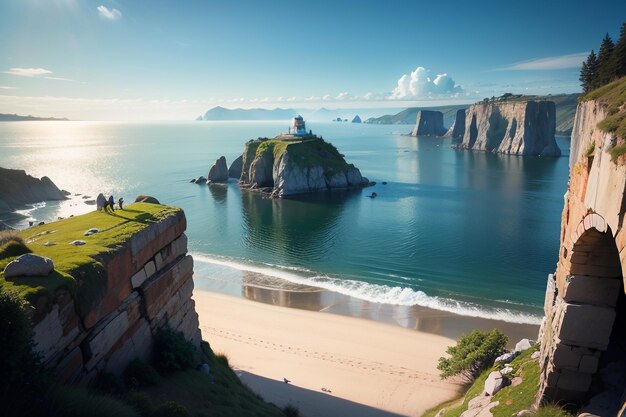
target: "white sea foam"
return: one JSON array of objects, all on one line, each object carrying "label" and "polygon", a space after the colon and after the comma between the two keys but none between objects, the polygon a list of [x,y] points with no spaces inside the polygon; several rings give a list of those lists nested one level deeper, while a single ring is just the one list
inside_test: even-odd
[{"label": "white sea foam", "polygon": [[393,287],[353,280],[336,278],[317,274],[313,271],[303,268],[282,266],[270,264],[258,263],[254,264],[226,258],[197,253],[191,253],[196,262],[225,266],[236,270],[252,272],[284,280],[293,283],[317,287],[371,302],[405,306],[412,306],[416,305],[472,317],[499,320],[513,323],[532,324],[540,324],[542,320],[539,316],[506,308],[491,308],[468,302],[460,301],[442,297],[428,295],[422,291],[418,291],[405,287]]}]

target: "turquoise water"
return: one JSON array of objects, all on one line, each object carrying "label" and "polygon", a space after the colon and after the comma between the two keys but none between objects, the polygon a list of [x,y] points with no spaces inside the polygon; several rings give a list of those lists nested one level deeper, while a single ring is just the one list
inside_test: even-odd
[{"label": "turquoise water", "polygon": [[[446,139],[402,137],[411,126],[380,126],[328,123],[310,124],[313,131],[333,143],[367,177],[379,183],[375,187],[357,191],[325,193],[292,200],[270,200],[256,193],[241,191],[234,180],[226,186],[200,186],[188,183],[190,178],[205,175],[215,159],[224,154],[229,164],[241,152],[247,140],[261,136],[271,136],[286,130],[287,122],[185,122],[175,123],[23,122],[0,124],[0,166],[23,169],[35,176],[48,175],[60,187],[81,195],[62,203],[50,203],[24,213],[35,220],[48,220],[94,209],[83,202],[83,195],[95,196],[99,192],[125,197],[127,203],[140,193],[157,196],[163,203],[181,206],[187,214],[189,246],[196,259],[196,282],[235,279],[229,271],[247,271],[275,277],[278,286],[282,280],[317,286],[370,301],[404,305],[420,305],[475,316],[536,324],[541,313],[546,275],[555,269],[562,204],[567,181],[569,142],[558,138],[564,157],[553,159],[504,156],[451,150]],[[375,200],[364,197],[374,191],[379,195]]]}]

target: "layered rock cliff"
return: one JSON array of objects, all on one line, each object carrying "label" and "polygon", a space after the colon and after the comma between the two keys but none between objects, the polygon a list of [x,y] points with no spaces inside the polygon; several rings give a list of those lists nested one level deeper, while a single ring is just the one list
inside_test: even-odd
[{"label": "layered rock cliff", "polygon": [[[56,370],[60,381],[88,384],[102,371],[120,374],[131,360],[138,358],[148,361],[152,350],[154,337],[160,329],[167,327],[182,332],[187,340],[198,346],[201,338],[194,302],[191,298],[193,287],[193,259],[187,253],[186,222],[183,210],[147,203],[131,204],[116,216],[100,211],[24,230],[20,234],[30,250],[53,260],[55,269],[51,275],[37,279],[28,277],[11,278],[11,282],[22,292],[26,293],[33,307],[33,326],[34,349],[40,354],[45,365]],[[89,236],[84,235],[85,227],[99,226],[102,230]],[[67,241],[80,239],[85,243],[80,246],[70,246]]]},{"label": "layered rock cliff", "polygon": [[438,111],[422,110],[417,113],[415,128],[411,131],[411,136],[441,136],[447,132],[443,125],[443,113]]},{"label": "layered rock cliff", "polygon": [[548,101],[495,101],[475,103],[467,110],[464,130],[462,139],[457,146],[460,149],[465,149],[515,155],[554,156],[560,156],[561,152],[555,140],[555,103]]},{"label": "layered rock cliff", "polygon": [[453,143],[458,143],[463,137],[465,131],[465,127],[466,115],[467,109],[459,109],[456,113],[454,122],[448,131],[444,135],[444,137],[453,139]]},{"label": "layered rock cliff", "polygon": [[320,138],[314,136],[303,139],[286,139],[282,138],[268,139],[260,139],[248,142],[243,157],[242,170],[240,181],[241,186],[253,189],[260,189],[268,192],[275,197],[283,197],[338,188],[363,187],[369,185],[369,180],[362,176],[358,168],[346,162],[344,158],[333,145]]},{"label": "layered rock cliff", "polygon": [[26,204],[30,204],[44,201],[55,200],[63,200],[67,198],[65,193],[61,190],[47,177],[43,177],[39,179],[26,174],[24,170],[5,169],[0,167],[0,213],[14,210]]}]

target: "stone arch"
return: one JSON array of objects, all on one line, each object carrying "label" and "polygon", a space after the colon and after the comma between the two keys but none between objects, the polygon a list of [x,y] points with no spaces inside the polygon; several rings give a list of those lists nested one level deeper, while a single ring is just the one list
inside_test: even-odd
[{"label": "stone arch", "polygon": [[[561,400],[580,402],[609,389],[604,378],[605,373],[599,371],[617,358],[624,358],[626,353],[626,306],[620,257],[613,233],[602,217],[595,213],[590,213],[584,217],[572,234],[573,245],[569,254],[563,254],[569,261],[561,272],[564,279],[556,296],[549,326],[548,344],[542,347],[542,356],[545,360],[540,391],[543,400]],[[620,396],[625,388],[621,385],[615,389],[614,395]]]}]

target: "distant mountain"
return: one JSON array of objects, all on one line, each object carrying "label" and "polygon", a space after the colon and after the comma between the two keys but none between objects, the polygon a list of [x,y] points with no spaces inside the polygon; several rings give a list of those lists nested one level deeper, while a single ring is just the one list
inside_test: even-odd
[{"label": "distant mountain", "polygon": [[259,108],[253,109],[243,109],[239,108],[235,109],[229,109],[218,106],[209,110],[203,115],[198,117],[196,120],[218,121],[233,120],[288,120],[298,115],[296,109],[283,109],[279,108],[273,109],[263,109]]},{"label": "distant mountain", "polygon": [[406,124],[415,125],[418,111],[423,110],[430,110],[442,112],[444,117],[444,125],[450,127],[455,118],[457,110],[461,109],[468,108],[470,104],[465,104],[463,105],[454,105],[430,107],[416,107],[408,108],[394,115],[385,115],[380,117],[367,119],[364,123],[373,124]]},{"label": "distant mountain", "polygon": [[22,116],[15,114],[0,114],[0,121],[67,121],[70,119],[64,118],[59,118],[47,117],[49,118],[31,116],[31,115],[26,116]]},{"label": "distant mountain", "polygon": [[[555,102],[556,108],[556,134],[568,135],[571,134],[575,114],[577,105],[577,100],[580,94],[567,94],[540,96],[521,96],[518,100],[547,100]],[[450,106],[428,107],[416,107],[408,108],[396,114],[367,119],[364,123],[377,124],[406,124],[413,125],[415,124],[418,111],[423,110],[435,110],[444,113],[444,125],[448,127],[452,124],[457,110],[470,107],[467,105],[452,105]]]}]

